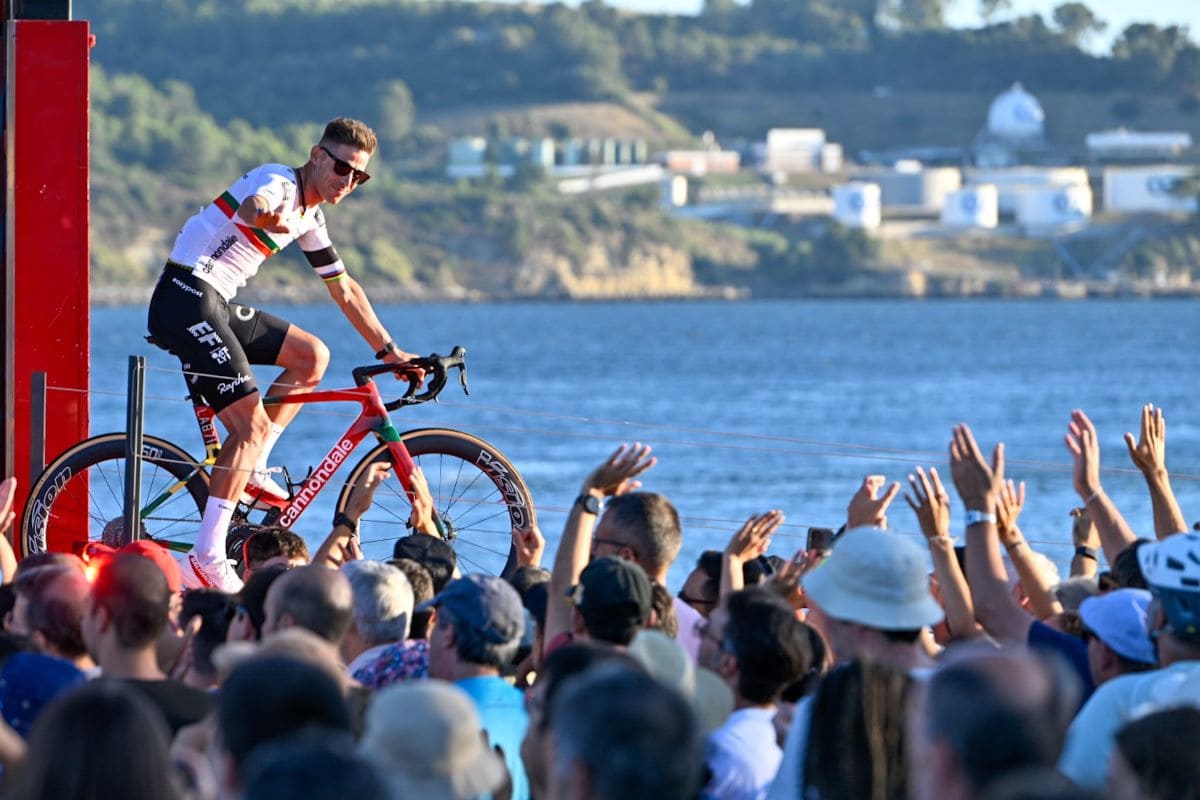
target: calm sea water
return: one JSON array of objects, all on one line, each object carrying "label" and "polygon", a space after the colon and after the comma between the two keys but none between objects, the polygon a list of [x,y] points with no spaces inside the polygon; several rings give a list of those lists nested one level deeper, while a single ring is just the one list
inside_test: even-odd
[{"label": "calm sea water", "polygon": [[[676,585],[701,550],[721,547],[746,516],[775,506],[785,510],[788,523],[771,548],[786,556],[800,546],[807,526],[840,526],[848,499],[865,473],[882,473],[902,483],[915,464],[944,466],[951,425],[967,420],[986,448],[1003,439],[1010,459],[1009,476],[1027,481],[1029,497],[1021,522],[1027,536],[1061,564],[1069,558],[1069,510],[1075,502],[1063,438],[1070,409],[1083,407],[1096,422],[1102,441],[1106,485],[1136,530],[1153,535],[1145,484],[1131,468],[1120,434],[1136,430],[1142,403],[1163,405],[1168,420],[1168,458],[1185,516],[1200,520],[1200,413],[1198,409],[1200,312],[1187,302],[785,301],[744,303],[542,304],[385,306],[377,309],[402,348],[423,353],[467,346],[471,397],[448,387],[444,402],[396,414],[398,428],[450,426],[488,438],[513,460],[530,485],[551,550],[582,477],[622,441],[651,443],[661,463],[645,476],[645,486],[672,497],[684,519],[685,543],[671,581]],[[123,429],[127,355],[148,355],[146,431],[200,450],[175,359],[143,343],[143,308],[101,308],[93,311],[92,433]],[[333,305],[266,307],[323,337],[334,353],[324,387],[349,386],[351,367],[373,361],[368,349]],[[353,415],[353,407],[322,406],[305,410],[275,451],[296,475],[318,462]],[[324,535],[337,492],[328,491],[296,526],[314,544]],[[916,534],[916,520],[900,498],[888,517],[899,534]],[[390,544],[378,543],[367,555],[390,553]],[[955,508],[955,533],[961,532],[961,508]]]}]

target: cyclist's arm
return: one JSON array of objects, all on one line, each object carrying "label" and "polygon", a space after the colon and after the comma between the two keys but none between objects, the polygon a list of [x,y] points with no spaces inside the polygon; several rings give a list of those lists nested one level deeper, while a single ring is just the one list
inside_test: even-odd
[{"label": "cyclist's arm", "polygon": [[[372,350],[378,352],[393,340],[374,312],[372,306],[361,286],[345,272],[336,280],[326,282],[331,297]],[[383,360],[394,362],[411,360],[418,356],[397,349]]]}]

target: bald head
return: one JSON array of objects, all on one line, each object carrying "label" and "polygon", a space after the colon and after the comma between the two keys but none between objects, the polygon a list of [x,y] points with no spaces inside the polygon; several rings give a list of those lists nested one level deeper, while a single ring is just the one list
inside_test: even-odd
[{"label": "bald head", "polygon": [[287,571],[272,584],[266,596],[265,607],[264,634],[294,626],[305,628],[335,645],[339,645],[351,623],[353,607],[353,594],[348,580],[340,572],[321,566],[311,565]]}]

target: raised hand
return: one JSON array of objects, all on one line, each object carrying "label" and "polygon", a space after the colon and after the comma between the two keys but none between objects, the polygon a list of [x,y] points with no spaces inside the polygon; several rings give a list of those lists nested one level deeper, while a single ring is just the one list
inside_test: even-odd
[{"label": "raised hand", "polygon": [[1072,518],[1072,542],[1075,547],[1087,547],[1094,550],[1099,548],[1100,542],[1098,531],[1085,506],[1071,509],[1070,514]]},{"label": "raised hand", "polygon": [[651,447],[636,442],[632,445],[623,444],[585,478],[583,492],[596,491],[605,496],[621,495],[635,490],[641,487],[641,482],[633,479],[637,476],[647,471],[657,463],[657,459],[651,456]]},{"label": "raised hand", "polygon": [[784,520],[783,512],[775,508],[759,515],[751,516],[731,538],[724,551],[727,557],[733,558],[742,563],[761,556],[769,546],[771,535],[775,533]]},{"label": "raised hand", "polygon": [[958,494],[969,510],[989,512],[995,507],[1004,479],[1004,446],[999,442],[994,449],[990,466],[985,459],[969,427],[965,423],[955,426],[950,447],[951,474]]},{"label": "raised hand", "polygon": [[910,474],[908,478],[912,494],[904,493],[905,500],[915,513],[922,532],[926,538],[943,540],[950,537],[950,514],[949,497],[935,468],[930,468],[928,476],[919,465],[916,469],[916,476]]},{"label": "raised hand", "polygon": [[1094,425],[1082,410],[1077,409],[1072,412],[1065,440],[1066,445],[1073,458],[1073,475],[1074,487],[1080,497],[1087,501],[1100,491],[1100,450],[1097,433]]},{"label": "raised hand", "polygon": [[370,465],[366,472],[352,490],[344,512],[347,516],[356,521],[360,519],[372,505],[375,494],[382,483],[390,475],[391,463],[377,462]]},{"label": "raised hand", "polygon": [[[15,512],[13,508],[16,492],[17,482],[15,477],[9,477],[0,483],[0,536],[5,535],[15,520]],[[5,580],[10,576],[5,575]]]},{"label": "raised hand", "polygon": [[1011,479],[1003,482],[997,500],[996,513],[998,530],[1002,543],[1008,545],[1018,532],[1017,521],[1025,503],[1026,491],[1025,481],[1015,484]]},{"label": "raised hand", "polygon": [[512,528],[512,540],[518,566],[531,566],[536,567],[540,566],[546,543],[544,536],[535,524],[524,528]]},{"label": "raised hand", "polygon": [[1165,473],[1165,421],[1161,407],[1157,408],[1152,404],[1147,404],[1142,407],[1140,436],[1136,443],[1132,434],[1127,431],[1124,435],[1130,457],[1135,466],[1148,477]]},{"label": "raised hand", "polygon": [[438,537],[440,536],[433,518],[435,505],[427,481],[420,467],[415,467],[410,477],[410,483],[412,487],[412,494],[410,498],[412,506],[409,522],[410,527],[415,531]]},{"label": "raised hand", "polygon": [[799,549],[770,579],[767,586],[782,596],[795,608],[801,608],[804,604],[804,597],[800,585],[802,578],[812,569],[823,561],[825,554],[817,550]]},{"label": "raised hand", "polygon": [[887,528],[886,511],[899,491],[900,487],[898,482],[893,483],[882,496],[877,495],[886,481],[885,475],[867,475],[862,484],[852,497],[847,509],[847,529],[862,526],[871,526],[881,528]]}]

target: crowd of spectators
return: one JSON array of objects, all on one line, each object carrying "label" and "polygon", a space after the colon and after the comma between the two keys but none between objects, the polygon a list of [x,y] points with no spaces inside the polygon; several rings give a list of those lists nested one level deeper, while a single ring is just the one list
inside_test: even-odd
[{"label": "crowd of spectators", "polygon": [[[1146,405],[1139,436],[1125,435],[1130,458],[1146,479],[1153,510],[1153,537],[1138,538],[1102,485],[1097,431],[1082,410],[1073,412],[1065,435],[1080,505],[1072,511],[1074,553],[1067,576],[1033,549],[1018,525],[1026,486],[1007,478],[1002,443],[986,456],[966,424],[955,427],[949,447],[948,482],[934,467],[914,466],[903,495],[924,537],[923,544],[887,529],[901,486],[871,474],[850,495],[844,527],[813,532],[806,547],[787,560],[765,555],[784,517],[775,509],[752,515],[721,551],[704,551],[679,587],[667,585],[685,533],[669,498],[641,488],[657,461],[647,445],[621,446],[584,477],[547,570],[542,564],[546,541],[537,527],[512,531],[514,557],[502,576],[462,573],[451,545],[425,532],[420,510],[388,561],[365,560],[352,525],[339,524],[312,555],[302,538],[283,528],[257,529],[241,545],[243,587],[235,594],[183,587],[179,566],[168,550],[146,539],[118,549],[92,544],[81,555],[42,553],[18,561],[0,538],[0,798],[29,799],[264,800],[303,798],[618,800],[1020,800],[1024,798],[1200,799],[1200,534],[1191,532],[1170,487],[1162,411]],[[348,509],[360,515],[387,472],[378,466],[357,489]],[[12,527],[15,481],[0,482],[0,533]]]}]

